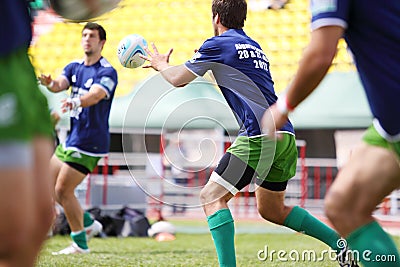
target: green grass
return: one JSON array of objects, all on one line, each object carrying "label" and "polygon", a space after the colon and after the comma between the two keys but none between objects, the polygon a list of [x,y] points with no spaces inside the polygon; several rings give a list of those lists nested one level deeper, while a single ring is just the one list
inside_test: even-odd
[{"label": "green grass", "polygon": [[[39,259],[38,266],[48,267],[51,266],[63,267],[78,266],[108,266],[112,267],[133,266],[159,267],[160,266],[197,266],[201,267],[210,266],[218,266],[213,243],[210,234],[177,234],[176,240],[167,242],[158,242],[151,238],[94,238],[89,244],[92,253],[84,255],[52,256],[50,252],[59,250],[69,245],[71,239],[66,236],[56,236],[51,238],[46,242]],[[267,244],[269,249],[282,250],[289,252],[294,249],[300,252],[304,250],[315,250],[317,255],[327,248],[324,244],[312,238],[300,234],[283,233],[279,234],[240,234],[236,235],[236,243],[237,265],[242,267],[265,266],[305,266],[309,267],[316,266],[322,267],[339,266],[327,257],[323,262],[291,261],[283,262],[276,259],[263,261],[259,260],[257,256],[257,252],[264,249]],[[400,245],[400,237],[395,237],[396,244]]]}]

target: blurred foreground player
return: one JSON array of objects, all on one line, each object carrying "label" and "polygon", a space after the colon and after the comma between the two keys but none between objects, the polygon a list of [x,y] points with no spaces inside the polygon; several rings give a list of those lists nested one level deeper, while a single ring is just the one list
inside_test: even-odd
[{"label": "blurred foreground player", "polygon": [[[364,134],[363,144],[353,151],[349,160],[339,173],[326,197],[325,206],[327,216],[341,235],[345,237],[350,248],[359,252],[360,259],[365,266],[400,266],[399,253],[393,241],[372,216],[377,205],[388,195],[400,186],[400,104],[400,1],[387,1],[383,4],[373,0],[339,0],[335,1],[312,1],[312,29],[311,40],[305,51],[294,79],[288,88],[285,97],[280,100],[267,111],[263,119],[264,131],[273,136],[275,127],[278,128],[286,123],[288,112],[299,104],[316,88],[327,72],[336,53],[339,39],[344,37],[352,53],[374,117],[373,123]],[[380,259],[391,257],[385,261]]]},{"label": "blurred foreground player", "polygon": [[51,226],[53,218],[53,206],[48,166],[52,151],[52,125],[46,99],[39,91],[33,67],[27,54],[32,36],[31,21],[28,8],[28,2],[24,0],[5,0],[1,2],[0,15],[0,114],[0,255],[0,266],[34,266],[37,256]]}]

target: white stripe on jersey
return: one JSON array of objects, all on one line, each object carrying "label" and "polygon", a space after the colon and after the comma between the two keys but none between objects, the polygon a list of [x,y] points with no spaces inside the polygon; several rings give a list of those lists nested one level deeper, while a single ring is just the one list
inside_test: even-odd
[{"label": "white stripe on jersey", "polygon": [[311,23],[311,29],[312,31],[325,26],[337,26],[347,29],[348,25],[347,22],[341,19],[337,18],[322,18],[316,20]]},{"label": "white stripe on jersey", "polygon": [[379,122],[378,119],[375,118],[373,121],[373,124],[378,133],[385,139],[390,142],[399,142],[400,140],[400,133],[395,135],[394,136],[387,133],[383,128]]},{"label": "white stripe on jersey", "polygon": [[104,57],[100,59],[100,63],[102,67],[112,67],[112,66]]}]

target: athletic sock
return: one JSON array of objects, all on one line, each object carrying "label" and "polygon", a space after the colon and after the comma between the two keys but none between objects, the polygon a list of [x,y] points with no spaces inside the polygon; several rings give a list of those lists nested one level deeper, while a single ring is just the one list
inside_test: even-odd
[{"label": "athletic sock", "polygon": [[[375,266],[384,267],[391,267],[400,266],[400,259],[398,251],[395,244],[392,239],[382,228],[376,221],[374,221],[359,228],[350,234],[347,239],[348,244],[350,249],[358,251],[360,261],[362,262],[365,267]],[[391,258],[395,256],[395,259]],[[387,261],[383,261],[384,258]],[[376,261],[379,260],[379,263]]]},{"label": "athletic sock", "polygon": [[313,216],[305,210],[300,207],[295,206],[289,214],[285,220],[283,225],[296,231],[301,232],[305,234],[313,237],[323,242],[329,246],[337,252],[339,252],[338,241],[340,239],[340,235],[334,230]]},{"label": "athletic sock", "polygon": [[84,212],[83,217],[84,228],[85,227],[87,227],[93,224],[94,220],[92,218],[91,214],[88,212]]},{"label": "athletic sock", "polygon": [[236,265],[235,247],[234,242],[234,236],[235,232],[233,219],[229,209],[222,209],[207,217],[207,219],[209,228],[212,235],[216,250],[220,267],[235,267]]},{"label": "athletic sock", "polygon": [[83,229],[82,231],[76,232],[71,232],[70,237],[71,235],[72,240],[81,248],[84,249],[88,249],[86,237],[86,233]]}]

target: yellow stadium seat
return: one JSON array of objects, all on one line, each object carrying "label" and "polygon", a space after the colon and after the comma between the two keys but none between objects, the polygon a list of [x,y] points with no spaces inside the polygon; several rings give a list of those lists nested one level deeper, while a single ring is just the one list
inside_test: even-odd
[{"label": "yellow stadium seat", "polygon": [[[205,40],[213,35],[213,31],[211,23],[211,8],[209,2],[201,0],[188,1],[184,0],[167,0],[159,1],[137,0],[123,0],[117,9],[99,18],[98,22],[104,26],[107,32],[107,41],[103,54],[113,65],[119,73],[119,85],[116,95],[128,94],[136,84],[154,73],[154,71],[140,68],[132,70],[123,68],[119,63],[116,54],[116,48],[120,40],[128,34],[138,33],[145,37],[148,42],[155,42],[161,52],[166,52],[172,46],[175,50],[171,58],[171,64],[180,64],[192,57],[194,49],[198,48]],[[255,11],[249,10],[244,30],[259,43],[264,50],[271,63],[271,70],[277,91],[283,90],[290,81],[295,72],[301,55],[310,38],[310,17],[308,0],[294,0],[288,2],[284,9]],[[59,75],[62,69],[69,61],[82,57],[82,50],[80,46],[80,34],[84,24],[59,22],[54,24],[51,31],[40,36],[30,51],[33,59],[33,63],[37,69],[55,75]],[[344,41],[340,41],[338,45],[339,50],[332,69],[338,69],[346,71],[354,69]]]}]

